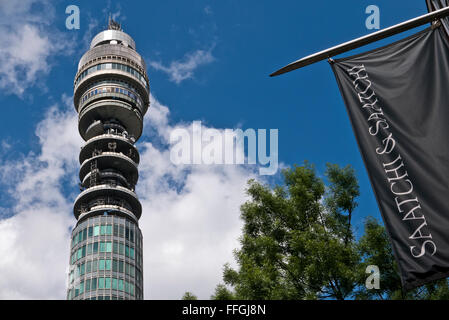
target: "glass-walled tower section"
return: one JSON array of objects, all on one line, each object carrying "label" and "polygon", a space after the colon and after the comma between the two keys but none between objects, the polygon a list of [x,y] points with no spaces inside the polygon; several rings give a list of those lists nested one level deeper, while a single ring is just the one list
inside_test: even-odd
[{"label": "glass-walled tower section", "polygon": [[143,299],[143,279],[142,236],[138,222],[142,212],[142,208],[135,192],[138,176],[139,153],[135,145],[142,133],[144,116],[149,106],[149,83],[144,60],[136,51],[134,40],[121,29],[120,25],[110,19],[109,28],[95,36],[91,43],[90,48],[80,60],[74,84],[74,104],[79,116],[78,126],[80,135],[86,141],[79,154],[80,168],[80,193],[74,204],[74,213],[77,223],[72,232],[69,281],[67,299],[74,300],[94,299],[99,300]]}]

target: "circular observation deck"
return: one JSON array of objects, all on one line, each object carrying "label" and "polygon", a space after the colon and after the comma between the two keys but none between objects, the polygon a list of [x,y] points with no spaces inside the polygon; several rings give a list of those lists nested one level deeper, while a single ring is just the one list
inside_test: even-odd
[{"label": "circular observation deck", "polygon": [[[101,124],[105,121],[112,119],[116,119],[123,125],[130,136],[134,137],[135,141],[139,139],[142,133],[143,127],[143,119],[140,111],[127,102],[110,99],[96,101],[86,106],[79,114],[78,129],[82,138],[86,141],[105,132],[101,132],[102,129]],[[94,126],[95,124],[100,125],[100,128]]]},{"label": "circular observation deck", "polygon": [[[96,178],[101,182],[96,184],[103,184],[107,181],[113,181],[118,185],[127,187],[129,189],[133,190],[133,189],[135,185],[131,185],[127,179],[120,173],[113,169],[108,169],[98,172]],[[89,188],[91,185],[91,177],[93,173],[89,171],[88,175],[87,173],[81,183],[81,186],[85,188]]]},{"label": "circular observation deck", "polygon": [[81,99],[86,93],[90,89],[98,84],[107,82],[109,79],[112,85],[116,82],[121,82],[122,84],[132,88],[142,101],[142,113],[145,114],[148,108],[149,102],[149,86],[146,74],[143,74],[142,71],[138,71],[136,67],[118,60],[111,59],[107,59],[104,61],[98,61],[91,66],[87,66],[80,71],[75,80],[74,99],[74,104],[78,113]]},{"label": "circular observation deck", "polygon": [[86,210],[82,210],[84,206],[88,207],[88,203],[96,199],[101,199],[105,197],[112,197],[123,200],[130,205],[129,211],[133,213],[137,220],[139,219],[142,213],[142,207],[137,197],[136,193],[126,188],[119,186],[114,186],[106,184],[96,185],[98,186],[91,187],[81,192],[75,200],[73,212],[76,219],[78,220],[79,216],[83,213],[85,213],[81,211],[89,211],[90,207]]},{"label": "circular observation deck", "polygon": [[105,152],[110,151],[111,144],[115,144],[115,151],[123,154],[128,156],[137,166],[140,160],[140,155],[132,140],[123,135],[115,134],[103,134],[90,138],[82,148],[79,157],[80,165],[86,160],[92,157],[96,150],[100,150],[101,152]]},{"label": "circular observation deck", "polygon": [[120,153],[114,152],[103,152],[103,153],[85,160],[81,165],[80,169],[79,174],[80,181],[84,181],[87,174],[91,172],[92,168],[92,162],[96,160],[96,167],[100,172],[109,169],[113,169],[119,171],[125,178],[127,182],[133,186],[137,185],[138,176],[138,172],[137,165],[132,159],[125,155]]}]

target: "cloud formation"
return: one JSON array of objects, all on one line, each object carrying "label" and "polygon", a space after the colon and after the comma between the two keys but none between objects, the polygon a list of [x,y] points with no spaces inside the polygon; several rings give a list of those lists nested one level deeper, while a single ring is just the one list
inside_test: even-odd
[{"label": "cloud formation", "polygon": [[[192,291],[201,298],[208,299],[216,286],[221,280],[223,263],[233,262],[232,250],[238,246],[241,225],[239,207],[245,200],[244,190],[248,179],[254,176],[254,170],[243,166],[212,166],[202,165],[176,166],[170,162],[168,141],[170,131],[177,127],[190,128],[188,123],[170,124],[170,109],[151,96],[151,106],[145,120],[146,131],[138,145],[141,154],[140,175],[137,191],[144,210],[140,222],[144,237],[144,277],[145,299],[180,299],[185,291]],[[76,222],[72,214],[72,202],[77,193],[78,152],[82,142],[77,131],[77,117],[71,105],[71,97],[63,96],[64,106],[51,106],[47,112],[44,120],[39,123],[36,130],[40,150],[37,154],[31,153],[15,161],[0,162],[1,182],[7,189],[13,202],[6,219],[0,220],[0,290],[0,299],[65,299],[69,257],[70,231]]]},{"label": "cloud formation", "polygon": [[204,299],[209,299],[216,285],[221,281],[223,264],[227,262],[233,263],[232,251],[238,247],[241,223],[239,207],[246,200],[245,191],[247,180],[255,177],[255,168],[231,165],[226,166],[196,165],[176,166],[170,162],[169,135],[174,128],[184,128],[191,131],[191,125],[186,123],[169,124],[169,109],[153,97],[145,125],[148,130],[155,127],[155,132],[149,133],[139,147],[141,151],[140,178],[137,189],[144,210],[140,223],[144,237],[145,294],[147,299],[179,299],[185,291],[191,291]]},{"label": "cloud formation", "polygon": [[68,268],[69,254],[70,228],[73,224],[71,197],[64,192],[64,182],[68,181],[73,189],[77,185],[71,177],[75,177],[78,165],[76,156],[81,145],[81,139],[76,132],[77,117],[72,107],[66,107],[60,110],[56,105],[49,108],[45,118],[37,127],[36,134],[39,140],[40,150],[38,154],[30,153],[15,161],[0,162],[1,182],[6,188],[13,205],[5,210],[8,218],[0,220],[0,293],[0,299],[64,299],[67,280],[65,272]]},{"label": "cloud formation", "polygon": [[[8,93],[14,94],[20,97],[24,94],[25,90],[36,83],[40,75],[48,74],[51,70],[50,57],[56,53],[68,53],[69,43],[56,31],[50,28],[50,23],[54,17],[54,10],[47,0],[23,0],[19,1],[5,0],[0,2],[0,77],[0,89]],[[30,12],[33,6],[33,13]]]},{"label": "cloud formation", "polygon": [[163,65],[161,62],[157,62],[153,61],[148,64],[155,69],[161,71],[165,73],[169,76],[169,80],[178,84],[187,79],[190,79],[194,77],[194,71],[199,67],[210,63],[215,61],[215,57],[211,54],[212,49],[206,50],[197,50],[193,52],[187,53],[182,59],[173,61],[167,66]]}]

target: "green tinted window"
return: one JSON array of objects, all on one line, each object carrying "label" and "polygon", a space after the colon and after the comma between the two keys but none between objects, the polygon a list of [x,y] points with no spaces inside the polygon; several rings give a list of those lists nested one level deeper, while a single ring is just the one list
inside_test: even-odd
[{"label": "green tinted window", "polygon": [[111,270],[111,260],[105,260],[105,270]]},{"label": "green tinted window", "polygon": [[99,262],[99,270],[105,270],[105,261],[104,259],[100,259]]},{"label": "green tinted window", "polygon": [[91,283],[91,288],[92,290],[96,290],[97,286],[97,278],[92,278]]},{"label": "green tinted window", "polygon": [[118,282],[116,278],[112,278],[112,289],[116,289],[115,290],[117,289]]},{"label": "green tinted window", "polygon": [[98,236],[100,233],[100,226],[95,226],[94,229],[94,236]]},{"label": "green tinted window", "polygon": [[124,282],[121,278],[118,282],[118,289],[121,291],[125,290],[124,289]]},{"label": "green tinted window", "polygon": [[105,285],[104,281],[105,283],[104,279],[105,280],[104,278],[99,278],[98,281],[98,288],[100,289],[104,289],[104,283]]},{"label": "green tinted window", "polygon": [[105,281],[105,289],[110,289],[111,287],[111,278],[106,278]]}]

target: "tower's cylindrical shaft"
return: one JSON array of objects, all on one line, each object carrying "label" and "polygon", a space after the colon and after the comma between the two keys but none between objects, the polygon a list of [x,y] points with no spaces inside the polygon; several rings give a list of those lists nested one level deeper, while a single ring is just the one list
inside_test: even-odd
[{"label": "tower's cylindrical shaft", "polygon": [[143,117],[149,106],[149,83],[144,60],[136,51],[135,44],[132,38],[121,30],[117,23],[111,22],[109,29],[100,33],[92,40],[90,50],[85,53],[80,61],[74,84],[74,104],[79,116],[78,126],[80,135],[86,142],[80,153],[80,186],[81,192],[74,202],[74,213],[77,223],[72,232],[69,281],[67,299],[85,299],[110,300],[121,299],[143,299],[143,279],[142,234],[139,228],[138,221],[143,211],[134,189],[138,179],[139,152],[134,145],[141,135],[143,126]]}]

